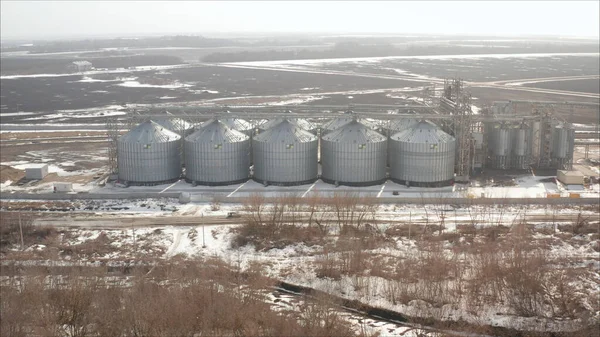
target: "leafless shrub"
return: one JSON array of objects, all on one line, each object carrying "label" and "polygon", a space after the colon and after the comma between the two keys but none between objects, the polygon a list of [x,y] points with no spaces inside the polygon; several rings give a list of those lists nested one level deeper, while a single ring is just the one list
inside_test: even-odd
[{"label": "leafless shrub", "polygon": [[22,242],[24,247],[21,248],[26,248],[34,244],[42,244],[56,236],[57,232],[53,226],[34,226],[33,223],[34,218],[31,213],[15,212],[0,212],[0,251],[4,252],[13,247],[20,247]]},{"label": "leafless shrub", "polygon": [[[59,276],[45,273],[38,277],[29,277],[27,282],[18,287],[4,285],[0,286],[0,313],[2,317],[0,328],[3,336],[56,335],[83,336],[198,336],[348,336],[354,334],[324,302],[308,302],[303,306],[299,317],[284,316],[272,311],[261,295],[253,290],[264,285],[263,281],[246,283],[246,288],[230,282],[236,272],[215,261],[184,261],[180,263],[161,264],[153,279],[137,272],[130,283],[113,285],[103,283],[102,275],[82,273]],[[260,269],[242,271],[245,280],[258,280]]]},{"label": "leafless shrub", "polygon": [[216,211],[220,210],[221,201],[220,197],[215,196],[215,197],[212,198],[210,206],[210,210],[212,211]]}]

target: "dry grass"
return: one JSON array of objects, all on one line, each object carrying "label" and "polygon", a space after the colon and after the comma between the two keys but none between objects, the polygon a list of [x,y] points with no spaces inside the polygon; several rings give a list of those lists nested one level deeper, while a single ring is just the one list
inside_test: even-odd
[{"label": "dry grass", "polygon": [[58,232],[53,226],[35,226],[32,224],[33,220],[33,216],[28,213],[14,212],[0,212],[0,252],[5,253],[11,248],[20,247],[22,243],[24,248],[28,247],[34,244],[46,244],[56,238]]},{"label": "dry grass", "polygon": [[119,284],[107,283],[107,275],[97,271],[75,271],[61,277],[50,277],[50,284],[44,281],[48,275],[41,269],[36,277],[26,277],[20,285],[0,285],[0,331],[3,336],[57,335],[82,336],[235,336],[349,336],[354,334],[341,318],[325,305],[317,302],[307,304],[299,309],[298,317],[288,316],[272,311],[258,291],[269,284],[255,269],[242,272],[230,270],[221,264],[208,261],[189,261],[180,263],[158,264],[150,276],[136,272],[132,278]]}]

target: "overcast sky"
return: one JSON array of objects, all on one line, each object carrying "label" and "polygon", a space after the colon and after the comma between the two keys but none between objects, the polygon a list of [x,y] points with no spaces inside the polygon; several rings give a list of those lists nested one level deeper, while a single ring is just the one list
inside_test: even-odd
[{"label": "overcast sky", "polygon": [[599,1],[542,1],[524,2],[518,1],[414,2],[398,1],[374,2],[270,1],[214,2],[106,1],[9,1],[1,0],[1,39],[20,38],[35,38],[44,39],[62,37],[102,36],[182,33],[212,35],[216,33],[287,32],[377,33],[505,35],[530,35],[599,36]]}]

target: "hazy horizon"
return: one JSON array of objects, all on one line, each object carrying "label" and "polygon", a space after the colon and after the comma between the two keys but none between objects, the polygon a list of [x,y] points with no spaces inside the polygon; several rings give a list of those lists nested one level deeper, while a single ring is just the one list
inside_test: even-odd
[{"label": "hazy horizon", "polygon": [[31,40],[170,35],[176,34],[218,36],[305,35],[309,34],[334,35],[406,35],[546,37],[580,37],[597,39],[599,35],[599,1],[561,2],[550,1],[516,2],[433,2],[249,2],[155,2],[133,1],[126,2],[98,1],[73,2],[41,1],[1,1],[1,40]]}]

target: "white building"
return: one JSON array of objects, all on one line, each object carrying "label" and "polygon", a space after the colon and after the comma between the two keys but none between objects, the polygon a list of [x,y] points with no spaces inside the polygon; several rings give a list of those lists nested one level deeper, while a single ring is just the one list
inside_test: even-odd
[{"label": "white building", "polygon": [[92,69],[92,63],[88,61],[75,61],[73,62],[67,66],[70,71],[77,72],[81,72],[88,71]]},{"label": "white building", "polygon": [[29,167],[25,168],[25,178],[28,180],[40,180],[44,178],[48,173],[48,165],[44,164],[35,164],[37,165],[32,165]]},{"label": "white building", "polygon": [[54,185],[54,192],[71,192],[73,191],[73,187],[72,183],[62,182],[55,182]]}]

